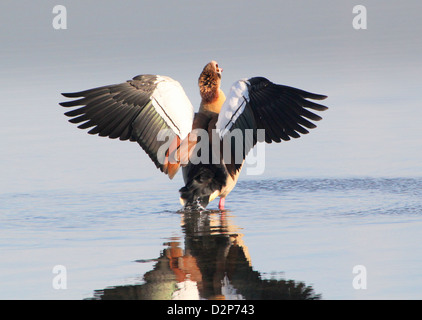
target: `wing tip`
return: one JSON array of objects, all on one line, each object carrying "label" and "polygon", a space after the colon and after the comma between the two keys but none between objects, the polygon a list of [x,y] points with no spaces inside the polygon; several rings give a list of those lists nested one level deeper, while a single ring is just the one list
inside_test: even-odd
[{"label": "wing tip", "polygon": [[319,100],[324,100],[329,97],[327,95],[317,94],[311,94],[314,96],[310,99]]},{"label": "wing tip", "polygon": [[74,92],[70,93],[61,93],[61,95],[65,96],[63,97],[72,98],[81,97],[84,95],[81,95],[81,92]]},{"label": "wing tip", "polygon": [[76,106],[74,102],[75,101],[69,101],[65,102],[60,102],[59,105],[63,107],[71,107]]},{"label": "wing tip", "polygon": [[323,105],[318,104],[314,104],[312,107],[309,108],[311,108],[318,111],[324,111],[328,109],[328,107]]}]

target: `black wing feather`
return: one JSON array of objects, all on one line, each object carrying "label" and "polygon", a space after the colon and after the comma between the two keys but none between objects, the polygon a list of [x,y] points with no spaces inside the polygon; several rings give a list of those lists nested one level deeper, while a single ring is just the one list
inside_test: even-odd
[{"label": "black wing feather", "polygon": [[310,129],[317,127],[307,119],[317,121],[323,119],[305,108],[321,111],[328,109],[327,107],[305,99],[314,99],[321,100],[326,98],[326,96],[309,92],[292,87],[275,84],[263,77],[256,77],[248,80],[249,84],[248,88],[248,92],[250,99],[249,103],[254,113],[255,117],[261,120],[262,127],[257,127],[260,129],[270,130],[269,136],[273,142],[280,142],[280,139],[289,141],[290,137],[299,138],[300,134],[307,134],[308,132],[302,125]]},{"label": "black wing feather", "polygon": [[146,152],[158,168],[164,172],[163,167],[164,159],[158,159],[159,155],[157,155],[159,148],[167,141],[158,141],[157,136],[161,129],[171,129],[157,112],[151,102],[152,95],[157,85],[157,76],[153,75],[140,75],[124,83],[100,87],[79,92],[69,93],[62,93],[62,95],[68,98],[75,98],[75,100],[59,103],[64,107],[80,107],[65,113],[65,115],[71,118],[69,122],[79,124],[78,128],[83,129],[91,128],[88,133],[115,139],[137,141]]},{"label": "black wing feather", "polygon": [[[229,132],[231,132],[235,129],[241,129],[243,133],[247,129],[253,129],[253,142],[244,139],[244,147],[243,154],[245,158],[248,153],[258,141],[257,129],[265,129],[265,139],[266,143],[287,141],[293,138],[298,138],[303,134],[309,133],[308,129],[313,129],[317,126],[309,120],[318,121],[323,118],[308,110],[323,111],[329,109],[325,106],[306,99],[322,100],[328,96],[313,93],[289,86],[275,84],[263,77],[255,77],[247,80],[247,92],[244,97],[248,102],[242,113],[231,125]],[[229,173],[233,176],[242,164],[237,164],[234,166],[228,166]],[[221,114],[225,112],[224,105]],[[232,147],[233,154],[236,148]],[[234,154],[231,159],[235,159]]]}]

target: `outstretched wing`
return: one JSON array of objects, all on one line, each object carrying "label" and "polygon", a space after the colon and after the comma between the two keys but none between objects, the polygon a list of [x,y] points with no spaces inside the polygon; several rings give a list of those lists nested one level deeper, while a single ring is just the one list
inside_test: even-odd
[{"label": "outstretched wing", "polygon": [[60,103],[61,106],[68,107],[83,106],[74,110],[64,113],[70,118],[70,123],[81,123],[78,128],[85,129],[94,127],[87,132],[115,139],[137,141],[160,170],[173,178],[180,166],[168,164],[169,149],[176,148],[191,130],[194,114],[193,107],[180,84],[171,78],[157,75],[139,75],[124,83],[101,87],[74,93],[62,93],[66,97],[79,99],[71,101]]},{"label": "outstretched wing", "polygon": [[[323,100],[326,96],[308,92],[292,87],[276,84],[263,77],[256,77],[245,80],[240,80],[234,83],[226,100],[221,109],[216,125],[221,141],[230,143],[231,151],[231,165],[226,167],[233,176],[243,163],[235,159],[244,160],[247,154],[257,142],[264,141],[268,143],[286,141],[292,138],[299,138],[301,134],[308,134],[308,130],[317,126],[308,120],[320,121],[321,117],[308,110],[309,109],[320,111],[328,109],[327,107],[313,102],[306,99]],[[233,143],[240,134],[243,141],[243,145]],[[258,129],[264,129],[260,133]]]}]

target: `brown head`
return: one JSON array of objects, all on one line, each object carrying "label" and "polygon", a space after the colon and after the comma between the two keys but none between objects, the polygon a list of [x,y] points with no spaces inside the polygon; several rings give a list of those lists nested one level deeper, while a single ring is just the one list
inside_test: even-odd
[{"label": "brown head", "polygon": [[199,77],[198,82],[199,87],[202,100],[203,103],[208,104],[213,102],[218,99],[219,92],[221,81],[221,74],[223,69],[219,67],[218,63],[215,61],[210,61],[204,68]]}]

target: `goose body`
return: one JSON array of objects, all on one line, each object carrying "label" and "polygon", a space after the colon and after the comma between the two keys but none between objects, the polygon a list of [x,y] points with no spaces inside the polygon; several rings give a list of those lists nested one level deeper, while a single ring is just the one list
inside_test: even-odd
[{"label": "goose body", "polygon": [[233,84],[227,97],[220,88],[222,71],[217,62],[211,61],[203,69],[198,80],[201,101],[198,112],[194,113],[193,107],[179,82],[169,77],[156,75],[140,75],[123,83],[105,86],[74,93],[62,93],[65,97],[78,99],[61,103],[65,107],[79,107],[66,113],[72,123],[80,123],[79,128],[84,129],[91,128],[88,133],[115,139],[135,141],[143,148],[159,170],[166,174],[172,179],[182,166],[184,185],[180,190],[180,202],[186,207],[205,207],[216,198],[220,197],[219,208],[224,210],[224,200],[235,186],[247,154],[257,142],[279,142],[297,138],[316,127],[310,120],[319,121],[321,117],[308,110],[324,111],[328,108],[307,99],[323,100],[325,96],[282,85],[275,84],[263,77],[256,77],[240,80]]}]

